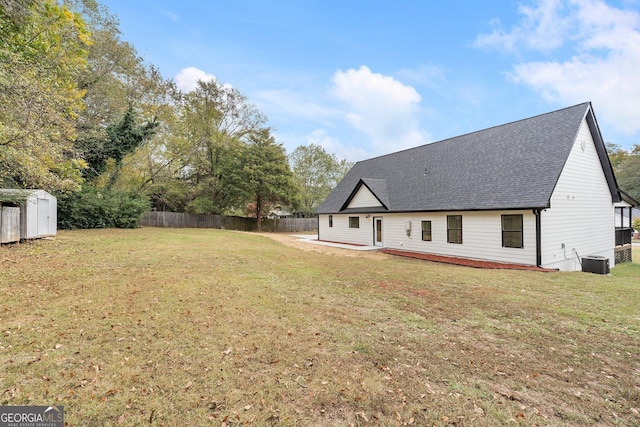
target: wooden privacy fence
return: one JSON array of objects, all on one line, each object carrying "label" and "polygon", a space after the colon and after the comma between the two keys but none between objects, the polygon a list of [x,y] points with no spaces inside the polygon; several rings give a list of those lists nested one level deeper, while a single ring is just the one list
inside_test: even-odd
[{"label": "wooden privacy fence", "polygon": [[[256,231],[256,219],[232,216],[228,216],[204,214],[197,215],[184,213],[154,211],[145,213],[140,220],[140,226],[175,228],[210,228],[249,231]],[[317,231],[317,218],[286,218],[282,219],[263,219],[261,225],[262,231],[271,232],[294,232]]]},{"label": "wooden privacy fence", "polygon": [[18,242],[20,239],[20,207],[9,207],[0,205],[0,243]]}]

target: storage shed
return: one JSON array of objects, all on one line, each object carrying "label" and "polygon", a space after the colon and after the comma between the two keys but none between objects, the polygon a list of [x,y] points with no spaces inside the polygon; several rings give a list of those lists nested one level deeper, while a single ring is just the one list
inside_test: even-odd
[{"label": "storage shed", "polygon": [[49,193],[43,190],[29,189],[30,190],[10,189],[0,189],[0,197],[5,196],[14,200],[16,204],[20,207],[20,239],[33,239],[46,237],[56,235],[57,231],[57,199]]}]

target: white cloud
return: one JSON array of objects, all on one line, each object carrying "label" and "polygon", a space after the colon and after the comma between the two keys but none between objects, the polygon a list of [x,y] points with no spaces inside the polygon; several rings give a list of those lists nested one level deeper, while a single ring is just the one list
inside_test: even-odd
[{"label": "white cloud", "polygon": [[564,0],[538,0],[537,7],[529,7],[521,4],[518,11],[524,16],[520,24],[513,27],[508,31],[504,30],[500,21],[496,19],[492,21],[493,31],[489,34],[483,34],[477,37],[475,43],[476,47],[495,47],[515,53],[521,47],[547,52],[562,45],[567,33],[570,29],[570,20],[562,15],[565,7]]},{"label": "white cloud", "polygon": [[178,88],[179,89],[184,92],[189,92],[196,88],[198,81],[216,81],[216,77],[201,70],[195,67],[188,67],[180,70],[174,79]]},{"label": "white cloud", "polygon": [[325,149],[328,153],[333,153],[340,159],[346,159],[350,161],[356,161],[365,159],[370,157],[370,153],[366,150],[364,148],[351,145],[346,145],[340,142],[340,140],[329,135],[327,131],[323,129],[314,129],[312,133],[306,136],[307,144],[313,144],[318,145]]},{"label": "white cloud", "polygon": [[[618,130],[629,135],[640,131],[640,51],[640,12],[612,7],[603,0],[539,0],[536,7],[520,9],[526,15],[520,24],[507,31],[496,28],[491,34],[479,36],[475,45],[548,53],[553,48],[568,45],[572,50],[571,57],[563,61],[529,60],[515,65],[510,77],[515,82],[529,86],[549,101],[566,105],[589,100],[593,102],[598,116]],[[549,29],[547,38],[542,30],[529,33],[529,29]]]},{"label": "white cloud", "polygon": [[382,154],[423,144],[428,140],[428,135],[420,127],[419,118],[421,97],[413,87],[405,85],[391,77],[376,73],[372,73],[368,67],[362,66],[358,69],[350,69],[345,72],[338,70],[332,80],[333,85],[330,90],[333,95],[347,106],[344,116],[355,128],[367,135],[372,145],[369,151],[375,154]]},{"label": "white cloud", "polygon": [[328,106],[318,103],[317,100],[307,94],[305,94],[287,89],[276,89],[272,90],[263,90],[257,93],[256,104],[260,107],[275,113],[280,116],[289,117],[294,121],[309,120],[324,122],[326,126],[331,123],[335,119],[338,114],[336,110]]}]

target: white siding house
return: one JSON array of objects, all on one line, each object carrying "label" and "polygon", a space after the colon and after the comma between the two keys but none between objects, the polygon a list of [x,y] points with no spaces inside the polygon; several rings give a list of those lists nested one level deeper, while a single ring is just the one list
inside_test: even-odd
[{"label": "white siding house", "polygon": [[536,266],[567,271],[581,270],[582,257],[605,257],[613,267],[619,247],[616,232],[614,205],[623,203],[590,102],[439,142],[356,163],[346,176],[318,208],[320,240],[363,245],[377,245],[389,249]]}]

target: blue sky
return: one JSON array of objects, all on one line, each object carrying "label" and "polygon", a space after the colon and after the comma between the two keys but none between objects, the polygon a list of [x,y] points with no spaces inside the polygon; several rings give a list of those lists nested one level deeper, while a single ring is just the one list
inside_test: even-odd
[{"label": "blue sky", "polygon": [[238,89],[267,116],[277,140],[290,152],[298,146],[315,143],[341,158],[356,161],[513,121],[591,100],[604,138],[627,149],[640,142],[640,0],[526,0],[516,1],[328,0],[100,0],[119,19],[123,40],[130,42],[147,62],[156,65],[166,78],[173,78],[185,92],[194,87],[196,80],[214,78]]}]

